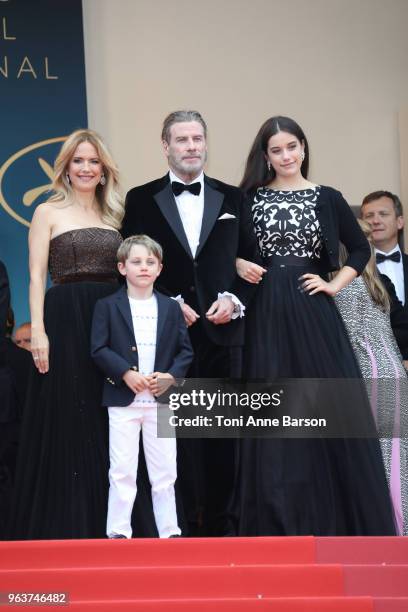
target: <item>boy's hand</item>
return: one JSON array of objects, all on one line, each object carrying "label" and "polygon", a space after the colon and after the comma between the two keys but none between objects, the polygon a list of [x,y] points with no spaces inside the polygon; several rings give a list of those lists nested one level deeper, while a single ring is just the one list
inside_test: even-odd
[{"label": "boy's hand", "polygon": [[148,377],[144,376],[135,370],[130,369],[126,371],[122,378],[126,384],[135,394],[149,388],[149,382]]},{"label": "boy's hand", "polygon": [[161,395],[171,386],[175,384],[175,380],[173,376],[168,373],[155,372],[147,377],[149,381],[149,389],[152,394],[157,397]]}]

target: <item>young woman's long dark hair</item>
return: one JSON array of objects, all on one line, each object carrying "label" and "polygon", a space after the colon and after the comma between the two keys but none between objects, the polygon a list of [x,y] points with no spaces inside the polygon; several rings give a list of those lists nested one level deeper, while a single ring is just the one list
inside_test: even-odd
[{"label": "young woman's long dark hair", "polygon": [[251,148],[247,161],[243,178],[239,186],[246,192],[252,191],[261,186],[267,185],[275,178],[276,174],[272,166],[269,171],[267,166],[266,157],[268,143],[270,138],[280,132],[286,132],[296,137],[304,146],[305,157],[301,166],[301,172],[304,178],[307,178],[309,165],[309,149],[307,140],[303,131],[299,125],[292,119],[282,116],[275,116],[264,122],[257,135]]}]

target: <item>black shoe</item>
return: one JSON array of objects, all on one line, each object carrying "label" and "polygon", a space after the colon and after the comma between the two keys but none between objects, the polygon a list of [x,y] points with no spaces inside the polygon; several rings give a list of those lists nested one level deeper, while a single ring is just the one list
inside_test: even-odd
[{"label": "black shoe", "polygon": [[173,534],[168,537],[170,538],[177,538],[182,537],[181,534]]},{"label": "black shoe", "polygon": [[125,535],[121,534],[114,534],[110,536],[108,536],[108,539],[127,539],[127,537]]}]

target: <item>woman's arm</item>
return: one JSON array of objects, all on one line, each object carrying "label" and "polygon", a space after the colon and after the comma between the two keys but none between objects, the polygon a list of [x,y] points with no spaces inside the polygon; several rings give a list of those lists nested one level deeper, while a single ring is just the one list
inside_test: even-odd
[{"label": "woman's arm", "polygon": [[45,332],[43,316],[44,308],[44,297],[46,284],[50,238],[51,234],[50,211],[49,205],[39,205],[33,216],[29,234],[29,256],[30,282],[29,295],[31,319],[31,349],[34,362],[39,372],[44,373],[48,372],[49,366],[49,347],[48,338]]},{"label": "woman's arm", "polygon": [[242,258],[236,258],[236,264],[237,274],[244,280],[251,283],[255,284],[259,283],[262,279],[263,274],[266,272],[266,269],[259,265],[255,263]]},{"label": "woman's arm", "polygon": [[316,274],[309,273],[304,275],[299,278],[302,282],[302,289],[310,295],[312,295],[323,292],[333,297],[342,289],[347,286],[357,275],[357,271],[353,268],[349,266],[344,266],[332,280],[328,282]]},{"label": "woman's arm", "polygon": [[370,259],[371,251],[369,243],[357,221],[351,208],[340,192],[334,191],[335,202],[339,233],[338,240],[345,245],[348,255],[345,265],[356,270],[357,275],[361,274]]},{"label": "woman's arm", "polygon": [[371,252],[369,244],[354,215],[350,207],[339,191],[335,190],[331,190],[333,194],[338,225],[338,233],[337,240],[339,240],[346,246],[348,253],[348,257],[345,264],[334,278],[328,282],[323,279],[318,275],[314,274],[305,274],[300,278],[302,289],[311,295],[321,292],[323,292],[333,297],[342,289],[348,286],[351,281],[363,271],[370,257]]}]

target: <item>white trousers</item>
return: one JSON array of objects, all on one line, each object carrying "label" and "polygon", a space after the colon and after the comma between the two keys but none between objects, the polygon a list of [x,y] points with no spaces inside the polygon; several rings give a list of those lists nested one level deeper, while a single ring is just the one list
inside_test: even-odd
[{"label": "white trousers", "polygon": [[176,438],[157,438],[157,405],[136,406],[132,404],[126,407],[109,407],[109,443],[110,461],[109,480],[110,484],[108,505],[107,536],[123,534],[128,538],[132,537],[131,520],[132,511],[137,491],[136,480],[137,475],[140,431],[142,431],[144,450],[150,483],[152,488],[152,499],[154,515],[159,537],[164,538],[181,533],[177,520],[174,485],[177,475]]}]

